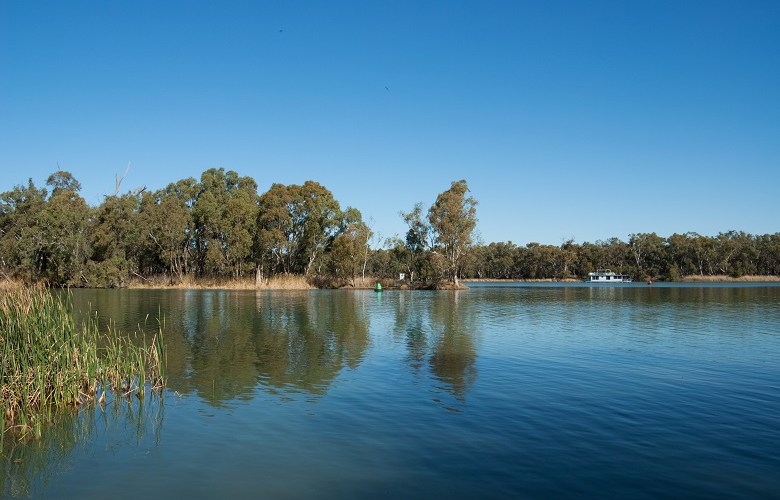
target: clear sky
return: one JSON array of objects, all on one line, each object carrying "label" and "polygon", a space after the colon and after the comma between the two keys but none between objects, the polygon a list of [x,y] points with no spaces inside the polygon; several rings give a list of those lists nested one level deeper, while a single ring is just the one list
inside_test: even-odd
[{"label": "clear sky", "polygon": [[144,186],[153,190],[216,166],[255,178],[262,194],[275,182],[287,184],[316,180],[332,191],[343,207],[355,206],[384,238],[405,232],[399,213],[421,200],[427,208],[455,180],[465,178],[478,202],[478,229],[482,240],[558,244],[567,239],[592,242],[639,232],[655,232],[662,236],[691,231],[710,236],[732,229],[758,234],[780,232],[780,3],[776,1],[373,1],[0,1],[0,192],[32,178],[39,186],[56,169],[70,170],[83,186],[82,194],[92,206],[114,191],[114,179],[131,163],[122,191]]}]

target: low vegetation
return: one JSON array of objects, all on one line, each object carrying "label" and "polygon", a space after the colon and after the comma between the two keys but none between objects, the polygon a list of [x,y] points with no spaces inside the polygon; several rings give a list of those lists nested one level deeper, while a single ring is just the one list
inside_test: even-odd
[{"label": "low vegetation", "polygon": [[745,283],[752,282],[780,282],[780,276],[761,276],[743,275],[737,277],[725,275],[712,275],[708,276],[692,275],[690,276],[682,277],[682,281],[689,282],[741,282]]},{"label": "low vegetation", "polygon": [[31,436],[40,437],[44,426],[53,419],[57,412],[68,408],[75,409],[86,404],[104,404],[108,394],[112,397],[144,397],[146,387],[158,392],[165,384],[163,334],[161,329],[148,344],[143,338],[139,346],[129,337],[110,331],[100,335],[95,317],[78,327],[66,299],[42,287],[15,287],[0,292],[0,378],[2,382],[0,399],[2,403],[3,414],[0,418],[0,442],[7,433],[20,438]]}]

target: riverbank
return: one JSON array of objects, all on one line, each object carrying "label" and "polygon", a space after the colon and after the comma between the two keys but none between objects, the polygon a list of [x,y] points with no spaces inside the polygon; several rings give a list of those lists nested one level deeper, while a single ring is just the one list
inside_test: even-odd
[{"label": "riverbank", "polygon": [[541,279],[480,279],[476,278],[474,279],[463,279],[462,282],[467,283],[548,283],[571,282],[580,282],[583,280],[575,278],[555,279],[551,278]]},{"label": "riverbank", "polygon": [[683,277],[681,281],[684,282],[757,282],[780,282],[780,276],[761,276],[749,275],[737,277],[734,277],[726,275],[718,275],[706,276],[692,275]]},{"label": "riverbank", "polygon": [[[727,283],[734,282],[780,282],[780,276],[766,275],[750,275],[735,277],[724,275],[700,276],[698,275],[684,276],[679,282]],[[580,282],[584,280],[576,278],[568,278],[566,279],[528,279],[524,280],[516,279],[467,279],[462,281],[468,283],[539,283]]]},{"label": "riverbank", "polygon": [[[131,289],[236,290],[304,290],[327,289],[373,290],[379,282],[385,290],[434,289],[441,290],[466,290],[469,283],[577,283],[583,280],[576,278],[550,279],[464,279],[457,285],[450,283],[440,284],[435,287],[410,287],[406,284],[390,278],[380,279],[373,277],[357,278],[354,283],[337,282],[329,278],[307,278],[303,276],[283,275],[257,282],[252,278],[194,278],[189,276],[179,281],[173,281],[170,277],[162,276],[147,278],[136,278],[128,283],[126,288]],[[736,277],[725,275],[702,276],[693,275],[680,278],[679,282],[697,283],[780,282],[780,276],[764,275],[751,275]],[[16,288],[24,285],[20,281],[0,279],[0,291]]]},{"label": "riverbank", "polygon": [[180,281],[173,282],[169,277],[164,276],[132,280],[126,288],[135,289],[211,289],[234,290],[305,290],[328,289],[365,290],[375,290],[377,283],[381,284],[383,290],[435,289],[440,290],[465,290],[469,288],[462,279],[459,284],[449,283],[441,283],[435,286],[410,287],[407,283],[390,278],[379,279],[375,277],[355,278],[354,282],[334,279],[329,277],[308,277],[296,275],[281,275],[258,281],[250,278],[223,279],[219,278],[200,278],[186,277]]}]

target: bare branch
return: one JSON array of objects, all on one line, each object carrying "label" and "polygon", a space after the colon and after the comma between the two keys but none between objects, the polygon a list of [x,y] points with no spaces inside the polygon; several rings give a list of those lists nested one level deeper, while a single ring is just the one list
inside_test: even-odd
[{"label": "bare branch", "polygon": [[118,193],[122,182],[129,171],[131,164],[129,161],[126,169],[124,173],[121,177],[117,177],[115,173],[115,190],[113,196],[117,196]]}]

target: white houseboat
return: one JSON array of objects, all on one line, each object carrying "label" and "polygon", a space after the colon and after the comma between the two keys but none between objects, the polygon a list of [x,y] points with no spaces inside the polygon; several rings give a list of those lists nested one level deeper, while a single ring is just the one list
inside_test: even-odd
[{"label": "white houseboat", "polygon": [[590,272],[585,280],[586,283],[609,284],[629,283],[633,281],[633,279],[629,275],[616,273],[608,269],[599,269],[595,272]]}]

